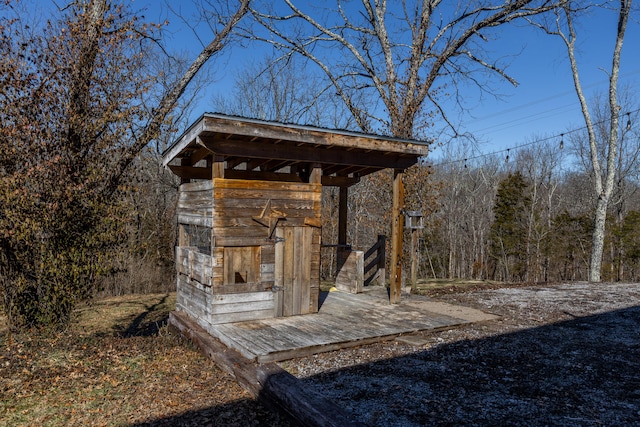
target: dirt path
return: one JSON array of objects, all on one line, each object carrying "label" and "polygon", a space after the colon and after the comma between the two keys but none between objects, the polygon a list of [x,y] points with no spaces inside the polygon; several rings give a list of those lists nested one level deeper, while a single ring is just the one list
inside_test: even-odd
[{"label": "dirt path", "polygon": [[389,343],[383,343],[283,362],[282,366],[327,397],[338,402],[356,418],[370,425],[391,426],[448,425],[490,426],[500,425],[525,426],[559,425],[566,426],[637,425],[640,421],[640,284],[598,284],[578,283],[443,293],[437,300],[471,307],[500,316],[496,319]]}]

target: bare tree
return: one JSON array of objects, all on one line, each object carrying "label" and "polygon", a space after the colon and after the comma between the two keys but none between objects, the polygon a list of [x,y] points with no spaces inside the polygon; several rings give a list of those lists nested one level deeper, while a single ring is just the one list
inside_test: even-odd
[{"label": "bare tree", "polygon": [[[158,137],[163,123],[174,110],[178,101],[201,68],[215,55],[224,48],[232,31],[248,11],[250,0],[237,0],[234,7],[230,7],[229,12],[216,14],[211,20],[213,33],[213,37],[186,69],[183,75],[174,82],[159,100],[148,123],[143,127],[136,141],[118,163],[113,176],[117,179],[118,173],[123,173],[139,152],[151,141]],[[108,0],[93,0],[98,3],[108,3]]]},{"label": "bare tree", "polygon": [[[441,207],[434,216],[439,220],[430,232],[434,241],[442,241],[445,247],[434,258],[442,260],[442,276],[450,278],[458,277],[480,279],[486,279],[489,275],[489,253],[487,249],[490,227],[493,220],[493,207],[498,184],[504,173],[504,163],[495,156],[479,156],[467,145],[459,145],[455,153],[449,153],[441,165],[435,166],[433,179],[442,183],[439,196]],[[457,160],[447,160],[452,158]]]},{"label": "bare tree", "polygon": [[573,8],[573,2],[568,2],[556,11],[556,18],[554,26],[541,26],[549,33],[560,37],[566,47],[574,83],[575,90],[580,104],[588,135],[590,167],[593,175],[595,205],[594,214],[594,224],[591,253],[589,265],[589,281],[600,282],[607,213],[618,172],[619,146],[619,135],[618,131],[621,108],[619,104],[618,93],[618,80],[622,48],[632,4],[632,0],[619,0],[617,8],[618,19],[615,34],[615,41],[611,61],[611,66],[608,72],[609,81],[608,100],[609,117],[608,126],[608,133],[602,156],[600,154],[596,127],[581,81],[581,76],[576,53],[576,44],[578,37],[574,22],[579,12]]},{"label": "bare tree", "polygon": [[[520,18],[534,15],[551,9],[559,2],[550,0],[519,0],[506,2],[485,0],[460,2],[457,7],[438,0],[424,0],[417,2],[388,2],[384,0],[364,0],[359,4],[337,0],[335,4],[305,10],[292,0],[285,0],[279,14],[266,8],[252,10],[256,19],[268,29],[271,35],[260,37],[257,31],[251,35],[282,49],[283,55],[300,54],[316,64],[334,86],[336,93],[350,110],[358,125],[364,131],[377,131],[404,138],[424,137],[422,126],[427,126],[432,120],[430,113],[436,110],[448,123],[446,111],[437,98],[445,92],[454,91],[464,78],[480,86],[483,82],[477,79],[483,72],[497,75],[515,85],[516,81],[507,74],[501,64],[486,55],[486,42],[491,38],[496,27]],[[356,94],[366,92],[364,105]]]},{"label": "bare tree", "polygon": [[353,120],[344,107],[336,104],[329,86],[306,68],[302,58],[288,58],[280,61],[272,55],[268,55],[259,62],[245,63],[234,79],[234,87],[231,94],[218,95],[213,98],[213,105],[217,111],[240,116],[280,122],[321,126],[330,128],[349,129],[354,127]]},{"label": "bare tree", "polygon": [[527,247],[527,275],[526,280],[537,282],[541,280],[549,281],[549,259],[543,248],[544,243],[548,238],[551,231],[553,218],[558,214],[559,201],[556,192],[562,176],[562,162],[564,153],[555,146],[545,145],[533,145],[516,153],[516,169],[521,171],[530,184],[531,205],[529,205],[527,239],[530,244]]},{"label": "bare tree", "polygon": [[[632,126],[638,119],[638,107],[632,90],[621,88],[618,92],[620,111],[624,114],[619,118],[618,135],[618,152],[613,189],[609,200],[608,215],[612,215],[612,220],[607,221],[608,225],[613,223],[618,230],[622,225],[629,210],[634,208],[634,196],[637,192],[637,187],[634,183],[634,179],[638,176],[640,149],[640,144],[637,137],[638,133],[637,127]],[[605,160],[608,150],[610,123],[610,110],[607,97],[597,94],[590,104],[590,108],[597,140],[598,157]],[[603,259],[603,272],[607,271],[604,267],[607,263],[609,268],[608,278],[620,280],[623,276],[623,261],[624,257],[621,236],[614,232],[609,247],[604,249]],[[591,165],[590,147],[587,131],[571,135],[572,146],[579,159],[579,166],[589,173],[589,188],[594,188],[595,177]],[[606,251],[610,253],[611,262],[607,262]],[[595,205],[595,199],[590,204]]]}]

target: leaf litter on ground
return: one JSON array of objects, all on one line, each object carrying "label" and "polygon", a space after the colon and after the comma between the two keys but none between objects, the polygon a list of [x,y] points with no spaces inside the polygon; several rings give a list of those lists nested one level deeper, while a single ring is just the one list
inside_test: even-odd
[{"label": "leaf litter on ground", "polygon": [[48,426],[69,425],[73,426],[178,425],[186,426],[219,425],[257,426],[261,425],[288,426],[288,422],[260,405],[228,375],[190,344],[167,327],[168,314],[175,306],[175,294],[133,295],[98,300],[77,310],[75,319],[65,331],[56,333],[34,332],[9,335],[4,319],[0,317],[0,425],[23,426],[39,425]]}]

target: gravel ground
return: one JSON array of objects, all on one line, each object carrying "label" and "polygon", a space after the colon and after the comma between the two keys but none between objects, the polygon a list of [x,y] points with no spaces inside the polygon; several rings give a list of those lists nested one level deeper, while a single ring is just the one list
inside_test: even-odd
[{"label": "gravel ground", "polygon": [[498,320],[472,324],[452,329],[422,334],[395,341],[333,352],[282,362],[283,367],[325,396],[336,401],[358,420],[372,426],[466,425],[473,426],[623,426],[640,424],[640,284],[602,284],[574,283],[564,284],[446,292],[433,299],[480,309],[501,316]]}]

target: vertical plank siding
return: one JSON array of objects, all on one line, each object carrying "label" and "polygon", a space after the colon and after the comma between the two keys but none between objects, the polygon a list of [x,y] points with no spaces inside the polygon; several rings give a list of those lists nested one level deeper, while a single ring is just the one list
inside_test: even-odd
[{"label": "vertical plank siding", "polygon": [[[187,183],[180,186],[177,213],[179,224],[210,228],[211,240],[210,254],[203,253],[203,248],[192,246],[177,246],[176,254],[177,285],[178,289],[177,310],[186,312],[203,326],[247,320],[257,320],[283,315],[281,303],[288,298],[296,298],[288,303],[299,313],[317,312],[320,274],[320,229],[308,224],[319,224],[321,216],[321,184],[314,184],[215,178],[211,181]],[[285,230],[293,240],[300,239],[311,250],[302,251],[295,256],[296,262],[281,265],[291,277],[302,279],[309,286],[291,290],[291,295],[285,296],[277,283],[276,263],[278,247],[275,237],[276,226]],[[294,259],[293,249],[289,259]],[[189,240],[181,239],[181,245]]]},{"label": "vertical plank siding", "polygon": [[336,277],[335,286],[339,290],[351,293],[362,293],[364,286],[364,251],[349,251],[345,261]]}]

